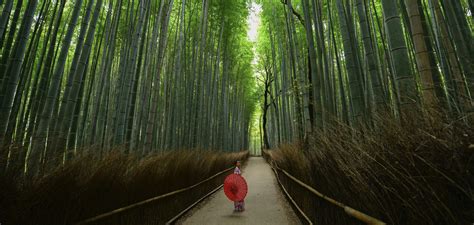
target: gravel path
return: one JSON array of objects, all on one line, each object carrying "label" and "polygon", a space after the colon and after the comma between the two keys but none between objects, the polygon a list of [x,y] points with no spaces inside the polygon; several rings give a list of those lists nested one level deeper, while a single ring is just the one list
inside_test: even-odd
[{"label": "gravel path", "polygon": [[262,157],[250,157],[246,166],[243,170],[243,175],[247,182],[249,187],[249,191],[245,201],[246,211],[241,213],[233,212],[233,202],[229,201],[221,189],[215,194],[199,205],[180,221],[176,224],[190,225],[197,224],[214,224],[218,225],[241,224],[254,224],[258,225],[273,224],[301,224],[283,195],[273,174],[270,167]]}]

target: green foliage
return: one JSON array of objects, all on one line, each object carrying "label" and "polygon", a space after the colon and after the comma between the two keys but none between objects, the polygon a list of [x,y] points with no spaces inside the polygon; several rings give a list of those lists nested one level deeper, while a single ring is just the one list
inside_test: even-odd
[{"label": "green foliage", "polygon": [[[8,54],[0,56],[6,70],[10,65],[20,73],[10,82],[5,70],[1,70],[0,85],[9,87],[8,91],[2,91],[1,96],[10,96],[7,101],[1,101],[1,108],[12,114],[0,118],[2,125],[0,143],[2,147],[1,162],[31,170],[38,168],[52,169],[72,159],[79,149],[92,145],[101,146],[101,153],[115,145],[125,145],[128,152],[146,155],[154,151],[196,147],[234,151],[249,148],[249,128],[256,108],[257,96],[252,62],[254,57],[253,44],[247,38],[249,8],[250,0],[220,1],[164,0],[157,1],[147,0],[105,0],[99,1],[85,0],[81,1],[65,1],[64,6],[58,1],[39,1],[33,12],[34,18],[31,25],[24,28],[32,34],[25,39],[19,39],[17,30],[22,22],[27,20],[26,6],[21,7],[17,23],[14,27],[10,17],[4,17],[7,21],[6,37],[12,39],[13,43],[3,42],[2,51],[8,46],[27,56],[20,59]],[[12,145],[21,145],[25,151],[20,153],[17,158],[9,157]],[[72,30],[72,39],[69,45],[63,45],[65,33]],[[66,51],[66,57],[53,57],[50,64],[44,65],[48,56],[55,56]],[[72,12],[75,7],[81,10],[75,17]],[[73,18],[77,20],[74,27],[68,27]],[[15,47],[17,39],[25,49]],[[45,149],[48,156],[44,159],[40,158]],[[13,15],[15,8],[14,3],[11,11],[4,10]],[[61,20],[55,24],[61,11]],[[87,38],[87,34],[93,32],[94,36]],[[56,77],[50,75],[57,70]],[[15,100],[13,96],[23,96]]]}]

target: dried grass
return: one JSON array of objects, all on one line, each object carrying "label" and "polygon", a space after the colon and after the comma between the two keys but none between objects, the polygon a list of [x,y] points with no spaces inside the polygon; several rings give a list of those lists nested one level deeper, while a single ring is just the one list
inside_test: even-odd
[{"label": "dried grass", "polygon": [[[472,224],[474,220],[474,149],[471,145],[474,141],[474,130],[460,121],[452,121],[439,116],[433,116],[426,118],[412,117],[410,121],[403,121],[404,127],[389,116],[378,119],[375,130],[364,127],[357,131],[343,124],[337,124],[313,136],[309,142],[305,144],[282,145],[277,151],[271,151],[271,156],[280,166],[328,196],[390,224]],[[322,224],[350,224],[349,220],[338,218],[324,218],[338,213],[329,212],[338,209],[324,204],[310,214],[315,218],[322,218]],[[308,198],[310,193],[295,190],[291,195],[304,195]]]},{"label": "dried grass", "polygon": [[[5,224],[40,225],[71,224],[126,205],[192,185],[224,169],[231,167],[236,160],[245,160],[248,156],[248,152],[230,153],[192,150],[186,151],[164,152],[141,159],[115,151],[108,154],[101,159],[96,159],[93,154],[86,154],[44,176],[26,180],[16,179],[11,176],[0,177],[0,223]],[[176,205],[181,203],[169,201]]]}]

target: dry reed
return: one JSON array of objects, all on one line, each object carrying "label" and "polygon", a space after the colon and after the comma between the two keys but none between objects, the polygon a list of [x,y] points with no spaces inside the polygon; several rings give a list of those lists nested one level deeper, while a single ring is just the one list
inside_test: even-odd
[{"label": "dry reed", "polygon": [[[231,167],[236,160],[245,160],[248,156],[248,152],[228,153],[192,150],[186,150],[161,153],[141,159],[115,151],[106,155],[101,159],[96,159],[93,154],[86,154],[44,176],[33,179],[16,179],[12,176],[1,175],[0,180],[0,223],[8,225],[27,224],[44,225],[71,224],[130,204],[192,185],[224,169]],[[181,203],[169,201],[176,205]]]},{"label": "dry reed", "polygon": [[[271,156],[277,163],[281,167],[328,196],[390,224],[434,224],[472,224],[474,220],[474,148],[474,130],[461,121],[452,121],[439,116],[433,116],[426,118],[412,118],[408,121],[403,121],[404,127],[389,116],[377,120],[375,128],[364,127],[355,130],[344,124],[337,124],[327,128],[325,132],[316,133],[306,144],[283,145],[277,151],[271,151]],[[331,217],[333,211],[338,209],[325,204],[318,204],[318,208],[309,212],[315,218],[319,218],[318,224],[352,224],[351,220]],[[304,195],[307,199],[310,194],[303,191],[293,191],[292,195]]]}]

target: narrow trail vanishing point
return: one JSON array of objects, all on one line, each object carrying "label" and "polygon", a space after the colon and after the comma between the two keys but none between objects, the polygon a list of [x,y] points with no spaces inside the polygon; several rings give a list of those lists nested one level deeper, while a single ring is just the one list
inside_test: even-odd
[{"label": "narrow trail vanishing point", "polygon": [[241,213],[233,212],[233,203],[227,199],[222,189],[199,205],[181,220],[176,224],[189,225],[198,224],[219,225],[224,224],[228,225],[235,224],[254,224],[258,225],[273,224],[301,224],[296,215],[282,193],[278,186],[277,180],[272,172],[270,167],[262,157],[250,157],[246,166],[243,170],[243,175],[247,181],[249,187],[249,191],[245,201],[246,211]]}]

